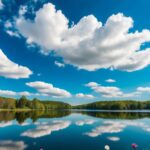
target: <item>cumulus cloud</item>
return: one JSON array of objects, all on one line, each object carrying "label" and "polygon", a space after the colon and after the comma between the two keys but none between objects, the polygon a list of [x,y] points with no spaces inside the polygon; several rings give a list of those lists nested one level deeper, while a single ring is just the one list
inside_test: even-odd
[{"label": "cumulus cloud", "polygon": [[52,84],[39,81],[34,81],[36,82],[30,82],[25,84],[28,85],[30,87],[34,88],[40,93],[45,95],[59,98],[60,97],[71,97],[71,93],[70,93],[67,91],[66,90],[54,87]]},{"label": "cumulus cloud", "polygon": [[55,61],[54,64],[59,67],[65,67],[65,64],[63,63],[61,63],[57,61]]},{"label": "cumulus cloud", "polygon": [[150,87],[138,87],[137,90],[139,92],[143,92],[141,93],[146,92],[150,93]]},{"label": "cumulus cloud", "polygon": [[77,121],[74,123],[78,126],[89,125],[93,125],[91,124],[95,123],[95,120],[89,119],[84,120]]},{"label": "cumulus cloud", "polygon": [[108,69],[116,69],[130,72],[142,69],[150,64],[150,58],[149,60],[150,52],[150,48],[145,49],[141,49],[142,44],[150,41],[150,31],[145,29],[140,32],[139,31],[131,32],[134,22],[132,18],[128,17],[121,13],[111,15],[104,24],[100,21],[94,16],[90,15],[82,17],[78,23],[69,26],[69,19],[63,14],[61,10],[56,10],[55,6],[51,3],[47,3],[35,13],[35,17],[34,20],[26,19],[23,15],[15,20],[15,27],[22,36],[25,37],[28,44],[36,44],[41,47],[41,52],[44,54],[50,54],[52,51],[57,55],[63,58],[64,63],[73,65],[79,69],[83,69],[87,70],[92,71],[103,68]]},{"label": "cumulus cloud", "polygon": [[22,141],[16,141],[7,140],[3,141],[0,141],[0,149],[3,150],[23,150],[28,146]]},{"label": "cumulus cloud", "polygon": [[0,90],[0,95],[11,96],[15,96],[16,94],[16,92],[8,90]]},{"label": "cumulus cloud", "polygon": [[124,93],[119,87],[111,86],[103,86],[95,82],[89,82],[89,83],[85,85],[85,86],[89,87],[97,93],[101,94],[103,96],[101,97],[109,98],[113,98],[111,97],[115,98],[119,98],[122,97],[120,98],[132,97],[137,96],[139,94],[136,90],[136,92],[128,93]]},{"label": "cumulus cloud", "polygon": [[117,81],[113,79],[106,79],[108,80],[104,80],[109,83],[113,83]]},{"label": "cumulus cloud", "polygon": [[53,132],[57,131],[62,130],[70,126],[71,122],[69,121],[52,121],[54,122],[49,123],[51,122],[42,123],[38,123],[36,128],[35,129],[31,129],[26,131],[23,133],[22,132],[22,136],[28,136],[26,137],[36,138],[48,135],[52,133]]},{"label": "cumulus cloud", "polygon": [[3,52],[4,51],[0,50],[0,76],[2,76],[8,78],[12,78],[16,79],[23,78],[28,78],[32,73],[32,71],[28,68],[24,66],[19,65],[15,63],[10,60],[9,59]]},{"label": "cumulus cloud", "polygon": [[95,98],[93,95],[89,94],[77,93],[79,94],[74,95],[78,98],[84,98],[91,99]]},{"label": "cumulus cloud", "polygon": [[31,93],[27,91],[19,92],[17,92],[9,90],[0,90],[0,95],[7,96],[37,96],[40,94],[36,93]]}]

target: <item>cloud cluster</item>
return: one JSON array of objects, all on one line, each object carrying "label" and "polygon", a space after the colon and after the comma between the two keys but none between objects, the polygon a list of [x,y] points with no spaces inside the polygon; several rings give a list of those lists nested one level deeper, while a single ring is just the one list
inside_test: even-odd
[{"label": "cloud cluster", "polygon": [[9,140],[5,141],[0,141],[0,149],[3,150],[23,150],[28,146],[22,141],[16,141]]},{"label": "cloud cluster", "polygon": [[30,82],[25,84],[28,85],[30,87],[34,88],[40,93],[44,95],[55,97],[59,98],[60,96],[60,98],[63,97],[71,97],[71,93],[70,93],[67,91],[66,90],[54,87],[52,84],[39,81],[34,81],[36,82]]},{"label": "cloud cluster", "polygon": [[19,39],[20,36],[18,32],[14,27],[14,24],[16,23],[9,21],[11,20],[7,20],[4,24],[5,32],[10,36],[14,37],[18,37]]},{"label": "cloud cluster", "polygon": [[139,92],[145,92],[150,93],[150,87],[138,87],[137,90]]},{"label": "cloud cluster", "polygon": [[52,133],[53,132],[61,130],[66,128],[70,126],[71,122],[69,121],[54,121],[52,122],[38,123],[36,128],[34,129],[30,129],[22,133],[22,136],[28,136],[26,137],[36,138],[48,135]]},{"label": "cloud cluster", "polygon": [[7,96],[39,96],[39,94],[37,93],[32,93],[25,91],[21,92],[17,92],[8,90],[0,90],[0,95]]},{"label": "cloud cluster", "polygon": [[97,93],[98,93],[102,95],[102,97],[109,98],[124,98],[137,96],[139,93],[137,92],[128,93],[124,93],[119,87],[111,86],[103,86],[95,82],[90,82],[87,84],[85,85],[89,87]]},{"label": "cloud cluster", "polygon": [[28,68],[24,66],[19,65],[15,63],[8,59],[8,57],[4,54],[2,50],[0,50],[0,76],[2,76],[8,78],[12,78],[16,79],[23,78],[28,78],[32,73],[32,71]]},{"label": "cloud cluster", "polygon": [[94,96],[90,94],[79,93],[75,95],[77,98],[82,98],[91,99],[96,98]]},{"label": "cloud cluster", "polygon": [[69,21],[67,17],[63,14],[61,10],[56,10],[55,6],[51,3],[47,3],[35,13],[35,17],[34,20],[27,19],[22,15],[15,20],[15,26],[19,33],[24,37],[25,37],[28,44],[36,44],[41,47],[41,52],[44,54],[48,54],[54,51],[56,55],[62,57],[65,63],[75,66],[79,69],[83,69],[87,70],[92,71],[99,69],[104,68],[116,69],[129,72],[138,70],[142,69],[150,64],[150,58],[149,60],[150,52],[150,48],[145,49],[141,49],[141,46],[145,43],[150,41],[150,31],[145,29],[141,31],[130,32],[134,22],[132,18],[124,16],[124,14],[120,13],[111,15],[107,20],[105,24],[102,24],[102,22],[98,21],[96,17],[92,15],[82,17],[78,23],[69,26]]}]

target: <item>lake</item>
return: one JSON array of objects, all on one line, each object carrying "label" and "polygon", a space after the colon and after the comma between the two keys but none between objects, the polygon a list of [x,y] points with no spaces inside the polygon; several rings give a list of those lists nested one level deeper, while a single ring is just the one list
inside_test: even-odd
[{"label": "lake", "polygon": [[104,145],[109,145],[111,150],[132,150],[131,144],[136,143],[138,146],[137,150],[150,150],[150,112],[116,112],[82,111],[58,111],[54,110],[52,111],[42,111],[20,112],[0,112],[0,150],[104,150]]}]

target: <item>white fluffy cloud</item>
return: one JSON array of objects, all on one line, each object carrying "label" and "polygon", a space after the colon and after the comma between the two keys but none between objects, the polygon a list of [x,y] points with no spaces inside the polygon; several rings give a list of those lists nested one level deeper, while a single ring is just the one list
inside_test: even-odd
[{"label": "white fluffy cloud", "polygon": [[98,69],[105,68],[117,69],[130,72],[142,69],[150,64],[150,58],[149,60],[150,52],[150,48],[145,49],[141,49],[141,45],[147,42],[150,42],[150,31],[145,29],[141,31],[130,32],[130,30],[133,26],[134,20],[130,17],[125,17],[123,13],[114,14],[108,18],[105,24],[97,20],[96,16],[90,15],[86,16],[80,19],[79,23],[69,26],[69,21],[65,15],[63,14],[61,10],[56,10],[55,6],[51,3],[47,3],[41,8],[36,12],[34,20],[27,19],[21,16],[16,20],[16,27],[22,36],[26,38],[28,44],[36,44],[41,46],[41,52],[45,54],[49,54],[52,50],[57,55],[62,57],[65,63],[75,66],[79,69],[83,69],[93,71]]},{"label": "white fluffy cloud", "polygon": [[[141,95],[145,93],[150,93],[150,87],[137,87],[133,92],[127,93],[123,92],[119,87],[113,86],[104,86],[95,82],[90,82],[84,85],[90,88],[95,92],[101,95],[102,97],[107,98],[131,98],[135,97],[134,98]],[[111,83],[112,82],[111,80],[113,79],[110,79]],[[107,80],[106,81],[107,83]]]},{"label": "white fluffy cloud", "polygon": [[28,136],[26,137],[36,138],[48,135],[52,133],[53,132],[61,130],[66,128],[70,126],[71,122],[69,121],[54,121],[51,123],[47,122],[43,124],[42,123],[37,125],[38,126],[34,129],[31,129],[26,131],[22,133],[22,136]]},{"label": "white fluffy cloud", "polygon": [[106,79],[108,80],[104,80],[109,83],[113,83],[117,81],[113,79]]},{"label": "white fluffy cloud", "polygon": [[93,95],[89,94],[77,93],[79,94],[74,95],[78,98],[84,98],[91,99],[95,98]]},{"label": "white fluffy cloud", "polygon": [[8,90],[0,90],[0,95],[7,96],[15,96],[16,94],[16,92]]},{"label": "white fluffy cloud", "polygon": [[65,64],[61,63],[57,61],[54,62],[56,66],[61,67],[65,67]]},{"label": "white fluffy cloud", "polygon": [[5,96],[39,96],[39,94],[37,93],[31,93],[27,91],[17,92],[9,90],[0,90],[0,95]]},{"label": "white fluffy cloud", "polygon": [[119,87],[111,86],[103,86],[95,82],[89,82],[89,83],[85,85],[85,86],[89,87],[97,93],[101,94],[103,96],[101,97],[110,98],[120,98],[133,97],[138,95],[139,94],[136,90],[136,92],[128,93],[124,93]]},{"label": "white fluffy cloud", "polygon": [[60,97],[71,97],[71,94],[67,91],[66,90],[54,87],[52,84],[39,81],[34,81],[36,82],[30,82],[25,84],[27,85],[33,88],[34,88],[40,93],[44,95],[55,97],[59,98]]},{"label": "white fluffy cloud", "polygon": [[2,76],[8,78],[12,78],[16,79],[23,78],[28,78],[32,73],[32,71],[28,68],[24,66],[19,65],[15,63],[8,59],[8,57],[4,54],[2,50],[0,50],[0,76]]},{"label": "white fluffy cloud", "polygon": [[22,141],[14,141],[9,140],[5,141],[0,141],[0,149],[3,150],[23,150],[28,146]]},{"label": "white fluffy cloud", "polygon": [[139,87],[138,86],[137,91],[140,92],[144,93],[145,92],[150,93],[150,87]]}]

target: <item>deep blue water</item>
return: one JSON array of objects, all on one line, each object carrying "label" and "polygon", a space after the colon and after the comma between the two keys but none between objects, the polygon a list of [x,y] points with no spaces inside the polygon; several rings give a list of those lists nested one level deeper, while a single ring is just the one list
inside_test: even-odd
[{"label": "deep blue water", "polygon": [[111,150],[132,150],[131,144],[135,142],[138,146],[137,150],[150,150],[150,113],[146,112],[111,112],[92,112],[88,111],[80,112],[81,111],[74,112],[60,111],[62,112],[53,111],[48,112],[17,112],[19,113],[11,112],[0,112],[0,150],[41,150],[39,149],[48,150],[104,150],[104,145],[109,145]]}]

